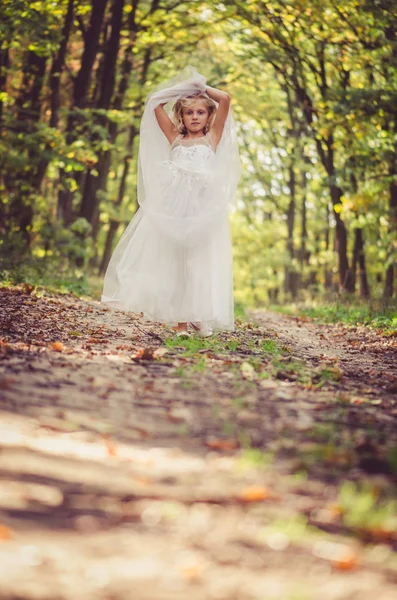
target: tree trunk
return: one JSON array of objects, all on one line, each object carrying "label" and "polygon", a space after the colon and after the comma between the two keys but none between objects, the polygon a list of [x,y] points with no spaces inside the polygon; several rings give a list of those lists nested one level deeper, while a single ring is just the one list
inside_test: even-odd
[{"label": "tree trunk", "polygon": [[285,267],[285,275],[284,288],[285,292],[290,293],[293,298],[295,298],[297,294],[297,274],[294,267],[295,252],[294,243],[295,211],[296,213],[296,180],[295,171],[293,165],[290,165],[289,170],[289,184],[290,200],[287,213],[287,250],[292,264]]},{"label": "tree trunk", "polygon": [[[68,42],[73,22],[74,6],[76,0],[69,0],[66,14],[60,41],[60,46],[54,59],[51,67],[50,80],[51,97],[50,102],[51,106],[50,127],[57,128],[59,117],[58,113],[60,104],[60,82],[65,63]],[[44,177],[48,166],[49,158],[43,158],[38,165],[34,184],[36,189],[40,189]],[[49,155],[50,148],[48,145],[43,153],[43,156]]]},{"label": "tree trunk", "polygon": [[[7,72],[9,65],[9,53],[8,48],[0,47],[0,137],[2,134],[4,125],[3,104],[1,93],[6,92],[7,82]],[[0,232],[3,237],[6,233],[7,227],[7,214],[6,205],[0,200]],[[0,174],[0,188],[3,188],[4,182],[1,171]]]},{"label": "tree trunk", "polygon": [[[390,231],[397,235],[397,181],[392,181],[389,190],[389,209],[390,227]],[[397,288],[396,280],[397,276],[397,266],[393,263],[388,266],[386,273],[384,289],[384,298],[392,298],[394,293]]]},{"label": "tree trunk", "polygon": [[[101,84],[100,95],[97,108],[104,109],[109,109],[115,86],[115,77],[117,61],[120,43],[120,38],[124,0],[113,0],[112,12],[111,31],[110,37],[106,48],[103,69],[103,75]],[[98,210],[99,200],[97,192],[100,190],[105,191],[106,187],[108,174],[111,162],[111,152],[108,150],[99,153],[99,159],[97,167],[98,176],[94,176],[91,172],[88,172],[85,183],[80,209],[80,216],[84,217],[88,222],[95,226],[99,219]],[[114,123],[110,123],[109,127],[110,142],[113,143],[117,135],[117,127]],[[99,122],[105,127],[107,122],[106,117],[100,117]],[[98,227],[94,227],[94,236]]]},{"label": "tree trunk", "polygon": [[[104,249],[99,269],[99,274],[104,274],[110,259],[112,250],[114,236],[116,235],[120,222],[114,219],[111,219],[109,225],[109,229],[107,233]],[[115,208],[120,208],[124,197],[126,182],[130,166],[132,155],[126,155],[124,159],[123,171],[119,187],[117,198],[114,204]],[[128,147],[132,150],[134,140],[137,133],[136,129],[132,125],[130,132]]]},{"label": "tree trunk", "polygon": [[307,263],[308,256],[307,255],[306,244],[308,235],[307,228],[307,174],[304,169],[302,172],[302,180],[301,186],[302,192],[301,215],[301,241],[299,255],[301,274],[303,277],[303,271],[305,262]]},{"label": "tree trunk", "polygon": [[355,287],[357,272],[357,267],[359,267],[360,297],[367,299],[370,297],[370,293],[367,276],[364,248],[364,241],[362,228],[356,228],[352,262],[352,270],[353,287]]},{"label": "tree trunk", "polygon": [[[22,81],[19,93],[15,103],[17,108],[15,131],[26,134],[34,132],[41,115],[41,93],[43,86],[47,57],[39,55],[32,51],[28,51],[25,56]],[[22,179],[19,170],[7,173],[4,178],[5,189],[10,192],[11,200],[9,214],[10,221],[16,225],[21,233],[27,245],[30,245],[30,233],[33,217],[32,197],[35,191],[34,186],[37,167],[37,158],[36,151],[31,149],[26,152],[25,142],[22,138],[20,152],[27,154],[26,164],[28,168]]]},{"label": "tree trunk", "polygon": [[25,123],[38,122],[40,118],[41,106],[40,97],[43,84],[47,57],[39,55],[32,51],[28,51],[26,55],[25,67],[23,70],[23,76],[19,94],[16,102],[17,110],[17,121],[22,127],[23,131],[25,127]]},{"label": "tree trunk", "polygon": [[[77,124],[82,122],[82,116],[74,114],[75,109],[80,109],[85,108],[93,69],[98,50],[99,41],[103,23],[106,7],[108,0],[92,0],[92,7],[89,24],[84,33],[84,48],[79,72],[75,80],[73,94],[73,98],[65,132],[67,143],[70,144],[76,139],[76,128]],[[63,168],[60,172],[60,190],[58,196],[58,218],[62,220],[65,224],[69,224],[73,219],[73,212],[72,207],[73,193],[67,188],[66,179],[72,177],[77,178],[76,173],[67,173]]]},{"label": "tree trunk", "polygon": [[334,215],[336,223],[336,248],[338,256],[338,265],[339,281],[342,288],[346,291],[354,291],[351,286],[351,283],[348,272],[349,267],[347,255],[347,234],[345,225],[338,211],[334,208],[341,203],[342,191],[336,184],[330,183],[330,190],[331,198],[334,210]]},{"label": "tree trunk", "polygon": [[53,61],[50,76],[51,100],[51,108],[50,127],[57,128],[59,116],[58,114],[60,103],[60,82],[63,70],[64,69],[68,43],[73,22],[75,0],[69,0],[61,37],[59,49]]},{"label": "tree trunk", "polygon": [[[325,240],[325,248],[327,252],[330,247],[331,240],[330,217],[330,206],[327,201],[326,208],[325,221],[326,225],[325,234],[324,236]],[[333,277],[332,272],[326,263],[324,270],[324,286],[325,290],[330,290],[333,286]]]},{"label": "tree trunk", "polygon": [[[89,25],[84,34],[84,49],[81,62],[81,66],[75,82],[73,102],[72,108],[84,108],[86,104],[92,72],[95,60],[97,56],[99,42],[106,8],[108,0],[92,0],[92,8]],[[71,123],[77,117],[71,117]]]},{"label": "tree trunk", "polygon": [[9,66],[9,52],[8,48],[0,47],[0,134],[3,129],[3,102],[1,94],[2,93],[6,92],[7,76],[7,70]]},{"label": "tree trunk", "polygon": [[308,93],[307,89],[302,87],[296,74],[292,76],[292,82],[294,86],[297,99],[301,106],[303,113],[312,132],[319,157],[328,176],[330,196],[334,210],[334,215],[336,222],[336,250],[338,254],[338,270],[340,287],[349,292],[349,282],[347,279],[348,266],[347,249],[347,233],[345,225],[336,207],[341,204],[341,200],[343,193],[340,187],[335,184],[336,174],[334,152],[334,138],[332,132],[323,142],[317,134],[316,128],[313,123],[313,115],[315,111],[312,99]]}]

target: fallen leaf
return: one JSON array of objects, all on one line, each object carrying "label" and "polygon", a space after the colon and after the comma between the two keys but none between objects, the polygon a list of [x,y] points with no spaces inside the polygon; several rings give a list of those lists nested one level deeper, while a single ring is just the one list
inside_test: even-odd
[{"label": "fallen leaf", "polygon": [[206,445],[213,449],[224,450],[229,451],[238,448],[238,442],[233,439],[223,439],[211,437],[206,439]]},{"label": "fallen leaf", "polygon": [[141,476],[139,477],[134,477],[134,483],[141,487],[146,487],[153,483],[153,480],[148,477]]},{"label": "fallen leaf", "polygon": [[56,341],[57,342],[53,342],[50,344],[50,348],[54,351],[58,352],[62,352],[64,350],[64,346],[62,342]]},{"label": "fallen leaf", "polygon": [[358,567],[359,561],[357,553],[354,550],[350,549],[341,553],[334,561],[333,565],[336,569],[346,571],[350,571],[355,569]]},{"label": "fallen leaf", "polygon": [[152,347],[148,347],[146,348],[142,348],[138,350],[135,354],[131,355],[131,359],[135,361],[144,360],[153,360],[155,357],[155,351]]},{"label": "fallen leaf", "polygon": [[337,503],[331,503],[327,508],[331,516],[335,518],[343,515],[344,511],[343,507]]},{"label": "fallen leaf", "polygon": [[[235,362],[236,361],[232,360],[228,359],[230,360],[222,360],[222,365],[227,366],[233,365]],[[210,358],[213,358],[213,355],[211,356],[210,352],[205,355]]]},{"label": "fallen leaf", "polygon": [[110,438],[108,434],[104,434],[105,445],[107,450],[108,456],[112,457],[116,457],[118,453],[117,452],[117,448],[113,441]]},{"label": "fallen leaf", "polygon": [[267,487],[256,485],[247,487],[240,492],[239,497],[242,501],[247,502],[260,502],[272,496],[270,492]]},{"label": "fallen leaf", "polygon": [[180,569],[182,573],[183,578],[187,580],[188,581],[193,582],[198,580],[202,577],[203,571],[203,566],[199,564],[193,564],[189,565],[186,565],[181,567]]},{"label": "fallen leaf", "polygon": [[3,541],[7,541],[13,538],[13,533],[11,530],[11,529],[4,525],[0,525],[0,542]]},{"label": "fallen leaf", "polygon": [[338,570],[349,571],[354,570],[359,565],[359,558],[355,549],[341,543],[328,540],[320,540],[315,543],[313,550],[314,555],[330,562],[333,567]]},{"label": "fallen leaf", "polygon": [[358,397],[352,397],[350,401],[351,404],[360,405],[366,403],[366,400],[362,398]]},{"label": "fallen leaf", "polygon": [[36,286],[34,286],[30,284],[24,283],[22,286],[22,290],[24,294],[29,295],[32,293],[35,287]]}]

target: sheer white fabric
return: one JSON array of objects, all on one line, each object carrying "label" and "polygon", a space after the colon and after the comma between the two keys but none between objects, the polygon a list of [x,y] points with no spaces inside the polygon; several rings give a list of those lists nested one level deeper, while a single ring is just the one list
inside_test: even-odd
[{"label": "sheer white fabric", "polygon": [[146,319],[158,321],[172,325],[186,321],[200,322],[203,327],[210,327],[214,330],[234,330],[232,254],[228,209],[233,203],[240,172],[240,165],[233,118],[230,110],[222,137],[215,152],[210,133],[196,140],[187,140],[181,135],[170,145],[158,124],[154,109],[159,103],[174,102],[179,98],[189,96],[205,89],[205,79],[190,67],[148,97],[141,124],[138,164],[138,210],[122,237],[113,254],[105,276],[102,301],[116,308],[134,312],[143,312]]}]

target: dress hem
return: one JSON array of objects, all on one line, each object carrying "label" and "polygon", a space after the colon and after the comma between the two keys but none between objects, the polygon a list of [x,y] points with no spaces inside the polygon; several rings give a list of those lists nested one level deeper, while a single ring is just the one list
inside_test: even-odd
[{"label": "dress hem", "polygon": [[109,308],[140,315],[147,321],[160,323],[166,325],[172,326],[176,325],[180,322],[195,322],[193,323],[201,322],[204,324],[209,325],[214,331],[235,331],[235,327],[228,324],[222,324],[215,319],[200,320],[197,316],[189,317],[184,317],[177,319],[167,319],[158,315],[151,314],[146,311],[127,307],[120,300],[103,296],[101,296],[101,303],[107,305]]}]

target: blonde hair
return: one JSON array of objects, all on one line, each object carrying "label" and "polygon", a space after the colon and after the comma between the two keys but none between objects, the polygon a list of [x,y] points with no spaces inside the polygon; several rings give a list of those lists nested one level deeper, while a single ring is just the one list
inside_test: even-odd
[{"label": "blonde hair", "polygon": [[180,98],[175,104],[173,108],[174,114],[174,123],[178,132],[184,135],[188,132],[183,121],[183,111],[188,108],[195,102],[200,99],[204,100],[209,116],[207,123],[204,129],[205,135],[209,131],[213,124],[215,118],[217,107],[214,101],[205,93],[198,93],[184,98]]}]

